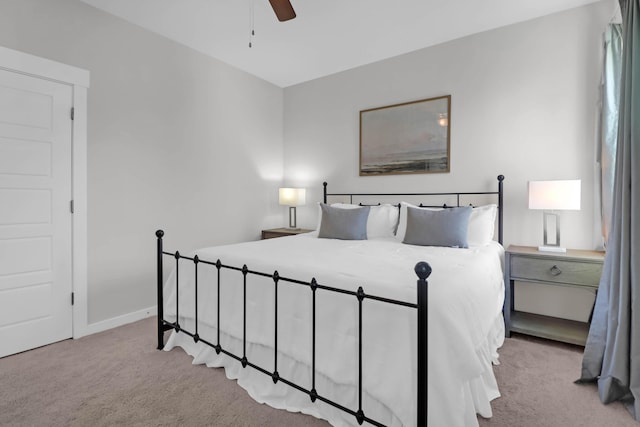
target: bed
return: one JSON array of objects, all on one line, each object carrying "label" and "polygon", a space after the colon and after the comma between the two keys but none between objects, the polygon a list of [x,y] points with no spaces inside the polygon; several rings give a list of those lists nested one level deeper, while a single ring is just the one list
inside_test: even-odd
[{"label": "bed", "polygon": [[[158,348],[168,350],[180,347],[194,358],[193,363],[224,368],[228,378],[236,380],[256,401],[278,408],[306,413],[329,421],[334,426],[374,425],[381,426],[477,426],[476,414],[491,417],[490,401],[500,395],[491,366],[504,339],[503,303],[504,299],[502,231],[503,177],[499,175],[497,192],[396,194],[392,197],[454,196],[454,204],[436,207],[411,203],[368,205],[354,202],[354,197],[387,197],[391,194],[328,193],[326,183],[318,230],[309,234],[201,249],[185,255],[163,250],[163,231],[156,232],[158,247]],[[433,225],[453,215],[467,215],[467,222],[444,222],[464,225],[465,248],[429,245],[437,229],[411,243],[423,215]],[[477,196],[495,196],[498,204],[464,208],[460,198]],[[341,235],[340,226],[348,225],[346,232],[351,234],[356,215],[359,229],[366,228],[366,238]],[[174,266],[165,282],[163,261],[168,258]],[[327,204],[328,197],[347,197],[346,203]],[[491,240],[496,217],[498,241]],[[164,344],[164,331],[173,330]]]}]

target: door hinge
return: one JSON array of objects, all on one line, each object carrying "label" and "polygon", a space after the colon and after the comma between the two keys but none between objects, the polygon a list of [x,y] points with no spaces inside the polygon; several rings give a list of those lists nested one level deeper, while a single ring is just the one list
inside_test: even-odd
[{"label": "door hinge", "polygon": [[73,307],[74,303],[74,294],[72,291],[71,296],[71,304]]},{"label": "door hinge", "polygon": [[71,120],[74,120],[75,112],[75,110],[73,106],[71,109],[70,116]]},{"label": "door hinge", "polygon": [[74,200],[71,200],[70,203],[70,211],[73,215],[74,211]]}]

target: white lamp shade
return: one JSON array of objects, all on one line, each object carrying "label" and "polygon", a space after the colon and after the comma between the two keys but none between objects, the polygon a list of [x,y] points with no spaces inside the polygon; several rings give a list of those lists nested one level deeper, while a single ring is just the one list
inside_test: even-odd
[{"label": "white lamp shade", "polygon": [[529,209],[552,210],[580,210],[581,190],[581,180],[555,180],[553,181],[529,181]]},{"label": "white lamp shade", "polygon": [[294,206],[292,207],[303,205],[305,204],[306,192],[304,188],[279,188],[279,205]]}]

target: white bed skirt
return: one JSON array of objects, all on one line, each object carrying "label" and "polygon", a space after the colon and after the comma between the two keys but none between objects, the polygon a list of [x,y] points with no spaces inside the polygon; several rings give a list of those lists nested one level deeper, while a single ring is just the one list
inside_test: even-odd
[{"label": "white bed skirt", "polygon": [[[218,355],[213,348],[201,342],[195,343],[191,336],[173,331],[165,346],[165,351],[169,351],[176,347],[180,347],[193,358],[193,364],[202,364],[214,368],[224,368],[227,378],[234,380],[256,401],[278,409],[304,413],[326,420],[335,427],[358,426],[355,417],[321,401],[311,402],[309,396],[281,382],[274,384],[270,377],[250,367],[243,368],[240,362],[223,354]],[[500,395],[492,368],[492,364],[498,364],[498,349],[504,343],[504,320],[500,313],[485,341],[475,350],[485,369],[481,375],[464,384],[459,397],[459,414],[444,413],[436,408],[428,408],[428,426],[478,426],[476,413],[485,418],[490,418],[492,414],[490,402]],[[337,384],[321,374],[316,373],[316,387],[318,393],[352,409],[357,410],[357,391],[354,386]],[[283,377],[307,389],[311,388],[310,367],[279,352],[278,357],[278,370]],[[403,425],[390,409],[369,395],[363,395],[363,410],[366,416],[390,427],[399,427]],[[250,362],[255,364],[269,371],[273,370],[273,349],[259,344],[247,343],[247,354],[251,354]],[[221,342],[226,350],[242,356],[242,341],[221,332]],[[200,326],[200,336],[214,337],[217,330],[206,326]],[[429,393],[438,393],[429,386]]]}]

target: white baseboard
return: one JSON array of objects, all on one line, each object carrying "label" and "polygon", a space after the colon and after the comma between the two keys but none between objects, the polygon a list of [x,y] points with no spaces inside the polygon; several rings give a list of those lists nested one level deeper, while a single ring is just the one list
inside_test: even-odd
[{"label": "white baseboard", "polygon": [[153,316],[157,315],[157,306],[153,306],[148,308],[109,319],[94,323],[88,324],[84,335],[89,335],[107,330],[141,320]]}]

